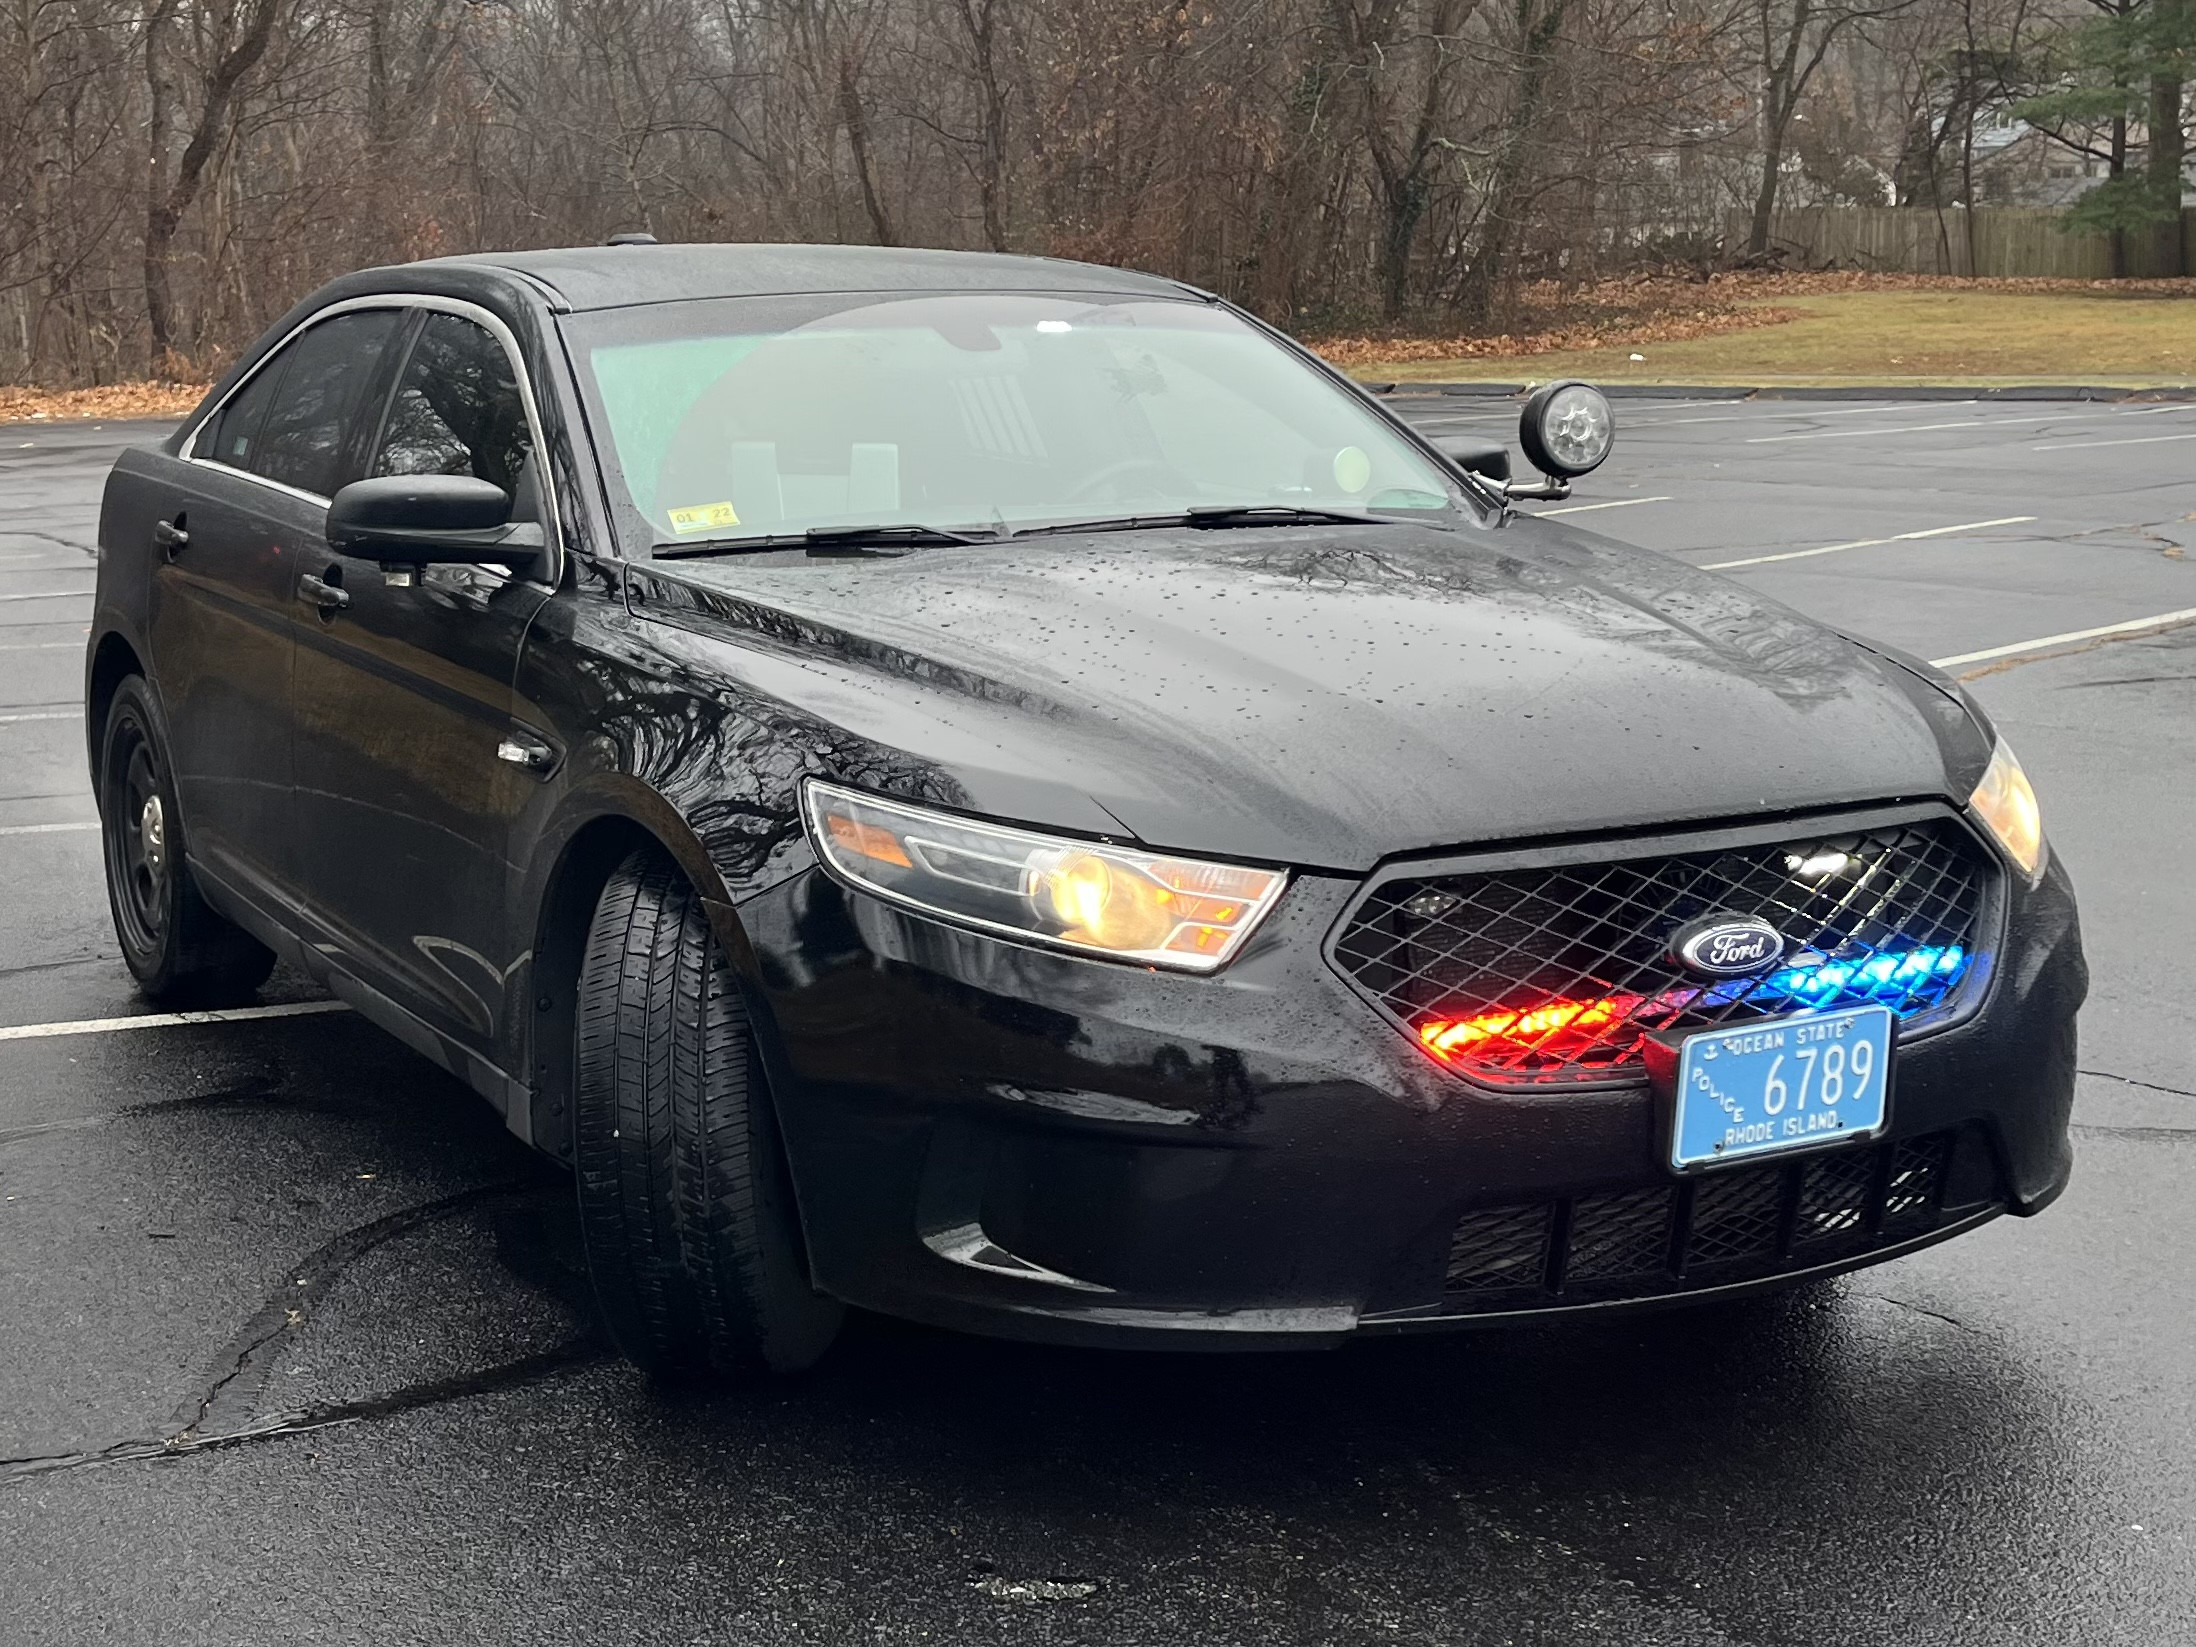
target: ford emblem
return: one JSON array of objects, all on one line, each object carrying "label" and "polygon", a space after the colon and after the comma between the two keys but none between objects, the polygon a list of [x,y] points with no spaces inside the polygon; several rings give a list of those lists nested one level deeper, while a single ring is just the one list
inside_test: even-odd
[{"label": "ford emblem", "polygon": [[1746,977],[1765,971],[1785,954],[1785,938],[1768,922],[1760,918],[1719,912],[1698,918],[1679,928],[1671,940],[1672,954],[1681,965],[1698,976],[1719,979]]}]

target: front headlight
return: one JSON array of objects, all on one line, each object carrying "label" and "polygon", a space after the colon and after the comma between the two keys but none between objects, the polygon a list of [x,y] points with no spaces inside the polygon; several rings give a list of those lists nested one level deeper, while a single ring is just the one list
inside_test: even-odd
[{"label": "front headlight", "polygon": [[826,864],[846,880],[880,897],[959,924],[1113,959],[1203,973],[1215,970],[1235,954],[1274,905],[1286,885],[1286,873],[1062,838],[947,815],[810,779],[803,788],[804,815],[811,840]]},{"label": "front headlight", "polygon": [[2041,874],[2047,851],[2035,792],[2015,755],[2003,741],[1998,741],[1984,775],[1968,801],[1970,809],[2032,882]]}]

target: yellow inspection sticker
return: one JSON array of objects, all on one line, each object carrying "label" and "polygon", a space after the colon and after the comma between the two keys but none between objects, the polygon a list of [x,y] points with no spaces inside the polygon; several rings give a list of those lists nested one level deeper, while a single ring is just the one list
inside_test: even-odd
[{"label": "yellow inspection sticker", "polygon": [[690,532],[739,525],[739,519],[731,503],[726,501],[699,506],[668,511],[668,517],[675,531],[682,534]]}]

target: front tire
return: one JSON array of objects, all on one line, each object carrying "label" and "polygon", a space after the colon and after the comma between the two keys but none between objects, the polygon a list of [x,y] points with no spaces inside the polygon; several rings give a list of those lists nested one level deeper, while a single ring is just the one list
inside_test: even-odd
[{"label": "front tire", "polygon": [[141,677],[131,676],[120,684],[111,703],[101,742],[99,805],[104,863],[112,916],[123,957],[145,996],[156,1004],[191,1007],[235,1006],[249,1002],[274,968],[274,953],[214,911],[204,900],[189,869],[171,769],[149,690]]},{"label": "front tire", "polygon": [[844,1307],[812,1289],[771,1099],[740,990],[692,887],[661,852],[642,850],[630,855],[609,878],[591,924],[578,986],[575,1138],[579,1207],[592,1278],[613,1337],[631,1360],[667,1379],[796,1371],[818,1360],[839,1330]]}]

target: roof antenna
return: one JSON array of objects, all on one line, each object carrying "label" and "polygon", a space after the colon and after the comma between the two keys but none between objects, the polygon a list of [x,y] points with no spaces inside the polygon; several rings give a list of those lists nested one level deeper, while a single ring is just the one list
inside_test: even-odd
[{"label": "roof antenna", "polygon": [[660,243],[652,233],[641,232],[624,232],[612,235],[605,244],[611,246],[652,246]]}]

